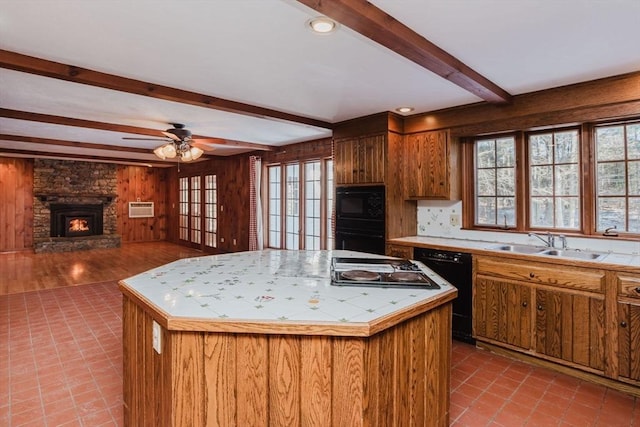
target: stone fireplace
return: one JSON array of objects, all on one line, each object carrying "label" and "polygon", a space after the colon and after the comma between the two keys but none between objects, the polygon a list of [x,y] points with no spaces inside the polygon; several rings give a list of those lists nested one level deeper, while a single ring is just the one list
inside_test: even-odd
[{"label": "stone fireplace", "polygon": [[40,159],[36,159],[34,165],[34,249],[36,253],[45,252],[65,252],[90,249],[119,247],[122,239],[116,234],[117,214],[115,201],[117,185],[116,166],[110,164]]}]

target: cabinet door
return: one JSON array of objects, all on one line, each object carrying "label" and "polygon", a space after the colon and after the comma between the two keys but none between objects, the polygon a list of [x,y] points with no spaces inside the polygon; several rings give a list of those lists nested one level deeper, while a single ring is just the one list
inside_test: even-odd
[{"label": "cabinet door", "polygon": [[526,284],[504,282],[483,276],[477,276],[475,283],[473,299],[474,308],[474,333],[477,339],[486,338],[526,349],[531,349],[531,321],[532,317],[531,308],[531,287]]},{"label": "cabinet door", "polygon": [[431,131],[408,136],[405,146],[407,151],[405,155],[406,162],[405,173],[405,187],[406,197],[413,199],[427,198],[450,199],[450,166],[449,135],[448,131]]},{"label": "cabinet door", "polygon": [[336,184],[365,184],[374,183],[379,184],[384,183],[385,171],[385,149],[386,135],[375,135],[350,139],[346,139],[334,142],[334,175]]},{"label": "cabinet door", "polygon": [[640,381],[640,300],[638,304],[627,302],[618,302],[618,339],[619,347],[618,351],[619,361],[619,376],[634,380]]},{"label": "cabinet door", "polygon": [[598,370],[604,371],[604,296],[595,294],[591,296],[560,290],[537,289],[535,293],[536,311],[536,352],[542,354]]},{"label": "cabinet door", "polygon": [[346,140],[336,141],[334,145],[334,175],[336,184],[352,184],[357,182],[358,176],[358,170],[359,166],[357,165],[358,157],[358,143],[357,138],[353,140]]},{"label": "cabinet door", "polygon": [[384,183],[385,159],[385,151],[384,151],[386,135],[377,135],[375,136],[365,137],[358,139],[358,147],[359,153],[358,158],[359,170],[358,183]]}]

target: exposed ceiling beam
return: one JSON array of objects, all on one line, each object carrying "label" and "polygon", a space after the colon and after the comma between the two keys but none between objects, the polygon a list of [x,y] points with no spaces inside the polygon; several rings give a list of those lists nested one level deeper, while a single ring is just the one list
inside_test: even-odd
[{"label": "exposed ceiling beam", "polygon": [[91,70],[71,65],[46,60],[18,53],[0,49],[0,67],[43,76],[140,95],[202,107],[262,118],[273,119],[309,125],[322,128],[331,129],[332,125],[327,122],[271,109],[256,106],[156,84]]},{"label": "exposed ceiling beam", "polygon": [[168,167],[175,165],[171,163],[154,161],[139,159],[132,159],[124,157],[114,157],[86,155],[69,153],[64,153],[42,152],[31,150],[10,149],[0,148],[0,155],[5,154],[3,153],[34,158],[40,157],[43,158],[70,159],[96,161],[108,163],[115,163],[140,164],[141,166]]},{"label": "exposed ceiling beam", "polygon": [[0,140],[12,141],[26,143],[30,143],[50,145],[72,147],[83,149],[93,149],[115,151],[119,151],[140,154],[150,154],[150,150],[148,149],[102,144],[98,144],[61,140],[26,136],[16,135],[0,134]]},{"label": "exposed ceiling beam", "polygon": [[[0,108],[0,117],[53,124],[86,128],[141,135],[164,138],[164,135],[158,130],[132,126],[116,124],[73,118],[52,115]],[[253,150],[271,151],[273,147],[259,144],[218,138],[212,138],[204,136],[193,135],[191,139],[202,139],[209,143],[240,148],[245,148]]]},{"label": "exposed ceiling beam", "polygon": [[299,2],[340,23],[412,61],[468,91],[486,101],[493,103],[503,103],[510,102],[511,98],[510,94],[457,59],[425,38],[366,0],[298,0]]}]

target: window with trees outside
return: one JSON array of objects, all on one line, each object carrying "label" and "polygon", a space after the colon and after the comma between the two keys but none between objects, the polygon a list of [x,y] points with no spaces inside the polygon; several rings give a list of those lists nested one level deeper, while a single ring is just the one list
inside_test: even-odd
[{"label": "window with trees outside", "polygon": [[622,232],[640,233],[640,122],[633,123],[599,126],[595,128],[596,174],[596,231],[601,232],[613,227]]},{"label": "window with trees outside", "polygon": [[476,167],[475,188],[476,199],[475,220],[476,225],[511,227],[516,225],[515,209],[516,205],[515,139],[512,135],[504,137],[483,139],[476,141],[474,153]]},{"label": "window with trees outside", "polygon": [[333,162],[328,159],[268,165],[266,175],[268,179],[267,190],[267,215],[266,246],[271,248],[316,250],[321,249],[330,249],[333,245],[332,217],[333,207]]},{"label": "window with trees outside", "polygon": [[559,230],[588,235],[601,234],[607,229],[615,227],[618,233],[640,234],[640,120],[617,123],[585,124],[578,127],[520,132],[494,136],[476,137],[472,145],[465,149],[473,167],[466,169],[465,188],[474,195],[466,200],[473,202],[473,212],[465,226],[471,228],[499,228],[523,231],[534,230]]},{"label": "window with trees outside", "polygon": [[578,129],[566,130],[567,131],[537,133],[528,135],[529,191],[529,221],[531,228],[580,230],[581,226],[580,179],[580,143]]}]

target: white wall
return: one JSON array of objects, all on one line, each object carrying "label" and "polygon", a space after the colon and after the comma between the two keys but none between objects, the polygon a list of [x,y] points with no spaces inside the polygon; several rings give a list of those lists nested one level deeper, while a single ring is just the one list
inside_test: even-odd
[{"label": "white wall", "polygon": [[[505,243],[530,244],[536,245],[543,243],[534,237],[530,237],[525,233],[467,230],[462,230],[459,225],[451,225],[451,217],[456,216],[458,224],[461,224],[462,201],[418,201],[417,212],[418,236],[437,237]],[[583,238],[571,236],[567,238],[568,247],[572,249],[590,250],[603,252],[615,252],[636,255],[640,254],[640,241],[631,241],[612,238]]]}]

